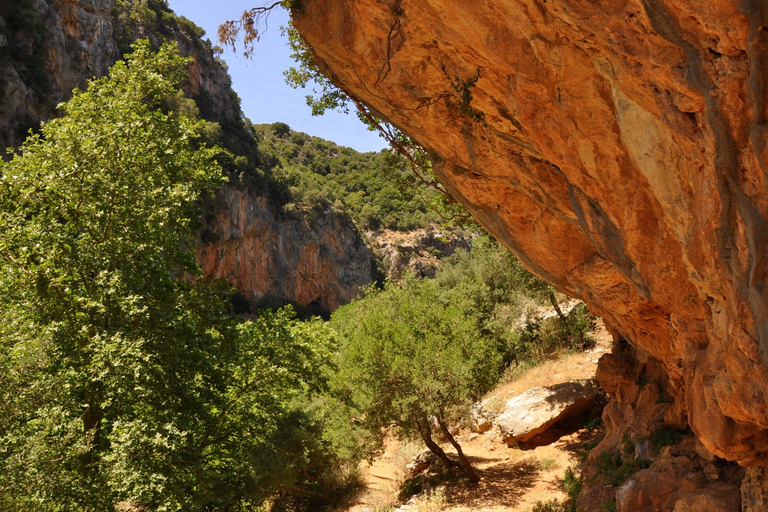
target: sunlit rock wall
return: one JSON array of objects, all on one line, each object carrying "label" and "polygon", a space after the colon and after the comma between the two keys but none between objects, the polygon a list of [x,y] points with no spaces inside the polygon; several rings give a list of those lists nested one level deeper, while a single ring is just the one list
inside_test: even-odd
[{"label": "sunlit rock wall", "polygon": [[685,421],[711,452],[748,466],[768,460],[768,303],[765,292],[768,250],[766,179],[766,75],[768,71],[768,4],[762,1],[684,0],[491,0],[473,3],[460,0],[303,0],[293,23],[314,49],[318,63],[337,83],[431,150],[440,179],[489,231],[516,253],[529,268],[564,292],[583,299],[618,333],[662,365]]}]

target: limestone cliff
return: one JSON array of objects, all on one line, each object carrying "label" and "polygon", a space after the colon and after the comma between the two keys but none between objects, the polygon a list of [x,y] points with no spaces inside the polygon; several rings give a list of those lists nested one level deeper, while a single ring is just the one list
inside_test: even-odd
[{"label": "limestone cliff", "polygon": [[[129,47],[130,42],[138,37],[149,38],[155,45],[164,40],[176,42],[182,55],[191,57],[189,94],[199,100],[203,94],[213,104],[206,114],[212,120],[222,124],[240,121],[242,116],[236,94],[231,90],[229,76],[208,45],[200,39],[203,31],[184,18],[176,18],[166,6],[157,12],[148,10],[140,15],[132,10],[131,3],[124,0],[16,0],[0,5],[0,63],[2,67],[2,92],[0,96],[0,148],[16,147],[24,140],[27,131],[55,114],[54,106],[70,97],[72,89],[85,87],[88,79],[104,75]],[[157,19],[158,14],[166,13],[164,19]]]},{"label": "limestone cliff", "polygon": [[104,75],[137,37],[149,38],[155,45],[165,41],[177,42],[181,55],[192,57],[187,94],[196,100],[202,117],[219,124],[222,134],[222,144],[247,163],[238,163],[234,173],[245,176],[244,180],[230,179],[231,184],[219,193],[208,227],[220,240],[202,246],[198,252],[208,277],[225,277],[246,297],[258,304],[281,305],[287,301],[326,312],[353,298],[359,287],[371,281],[371,255],[354,226],[330,212],[320,212],[312,223],[278,214],[275,203],[269,199],[269,171],[260,159],[254,135],[246,125],[226,69],[215,53],[210,42],[201,40],[202,30],[184,18],[176,17],[162,0],[147,3],[124,0],[14,0],[0,4],[0,148],[18,146],[31,128],[55,115],[54,106],[68,98],[74,87],[85,87],[89,78]]},{"label": "limestone cliff", "polygon": [[73,88],[85,85],[87,78],[104,75],[119,56],[117,44],[113,39],[110,9],[112,2],[94,1],[75,2],[64,0],[56,4],[38,0],[18,0],[0,5],[0,62],[2,69],[0,103],[0,148],[17,147],[24,139],[27,131],[52,116],[55,105],[67,98]]},{"label": "limestone cliff", "polygon": [[255,197],[241,188],[226,185],[218,192],[213,217],[209,219],[210,230],[213,234],[198,247],[198,258],[206,276],[226,279],[254,306],[274,306],[289,301],[308,307],[312,313],[331,311],[355,298],[360,287],[370,283],[372,274],[372,253],[349,220],[329,211],[317,216],[286,216],[268,203],[265,197]]},{"label": "limestone cliff", "polygon": [[406,231],[383,230],[366,232],[366,237],[384,276],[390,280],[397,281],[409,274],[430,278],[434,278],[442,263],[442,259],[451,255],[458,249],[471,250],[473,240],[476,235],[472,232],[446,231],[438,231],[431,228]]},{"label": "limestone cliff", "polygon": [[477,2],[454,0],[303,0],[293,23],[313,49],[319,66],[339,84],[431,151],[439,178],[485,227],[515,253],[533,271],[567,293],[585,300],[614,330],[647,357],[657,360],[666,374],[680,420],[715,454],[748,466],[768,463],[768,219],[766,121],[768,114],[768,6],[764,1],[676,0],[492,0]]}]

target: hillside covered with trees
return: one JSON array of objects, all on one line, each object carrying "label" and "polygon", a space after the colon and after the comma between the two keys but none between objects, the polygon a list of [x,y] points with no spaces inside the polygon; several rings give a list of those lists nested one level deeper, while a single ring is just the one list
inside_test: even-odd
[{"label": "hillside covered with trees", "polygon": [[275,123],[270,125],[253,125],[254,130],[261,142],[259,147],[276,165],[274,169],[276,178],[287,186],[290,193],[290,202],[283,207],[288,211],[304,211],[331,206],[338,211],[347,211],[362,230],[373,230],[384,228],[398,230],[409,230],[439,223],[443,220],[429,207],[437,192],[418,183],[403,159],[388,149],[377,153],[361,153],[346,147],[341,147],[330,141],[291,130],[285,123]]}]

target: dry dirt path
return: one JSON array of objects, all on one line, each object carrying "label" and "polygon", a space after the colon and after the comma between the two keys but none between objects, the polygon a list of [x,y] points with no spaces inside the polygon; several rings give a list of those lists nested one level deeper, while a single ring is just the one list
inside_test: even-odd
[{"label": "dry dirt path", "polygon": [[[474,487],[463,482],[450,483],[445,486],[446,503],[438,506],[434,503],[414,503],[402,509],[417,512],[434,512],[441,510],[456,512],[476,511],[481,512],[524,512],[530,510],[538,501],[563,500],[565,496],[559,485],[567,468],[575,463],[576,455],[596,435],[594,431],[581,428],[584,418],[564,422],[541,435],[531,444],[517,448],[509,448],[501,442],[495,428],[483,435],[461,432],[457,439],[481,477],[481,482]],[[594,377],[597,361],[602,354],[610,350],[610,337],[599,324],[597,332],[598,345],[588,352],[569,355],[533,368],[515,380],[499,387],[486,396],[507,400],[532,387]],[[364,471],[367,488],[359,497],[357,503],[346,512],[383,511],[388,506],[396,505],[395,496],[404,477],[404,467],[419,447],[402,445],[394,439],[387,443],[386,452]],[[443,446],[450,454],[449,446]]]}]

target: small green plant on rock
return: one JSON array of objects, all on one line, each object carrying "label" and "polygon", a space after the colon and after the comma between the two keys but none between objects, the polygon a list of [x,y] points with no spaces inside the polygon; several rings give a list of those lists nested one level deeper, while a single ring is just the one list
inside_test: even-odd
[{"label": "small green plant on rock", "polygon": [[660,449],[666,446],[671,446],[679,443],[683,435],[684,432],[664,426],[650,433],[649,439],[653,445],[656,453],[660,452]]},{"label": "small green plant on rock", "polygon": [[650,461],[643,459],[635,459],[631,456],[623,457],[621,452],[618,451],[602,452],[595,464],[595,468],[599,474],[603,476],[605,483],[614,487],[619,487],[630,477],[639,471],[650,467]]},{"label": "small green plant on rock", "polygon": [[[480,69],[478,68],[476,75],[472,78],[464,80],[457,76],[452,78],[452,86],[461,99],[459,106],[459,111],[468,117],[473,121],[477,123],[485,123],[484,113],[476,109],[471,106],[471,102],[473,98],[472,90],[475,86],[480,77]],[[443,71],[450,80],[450,77],[443,65]]]},{"label": "small green plant on rock", "polygon": [[602,425],[603,423],[601,418],[598,417],[596,418],[591,419],[584,424],[584,428],[591,431],[599,429]]}]

